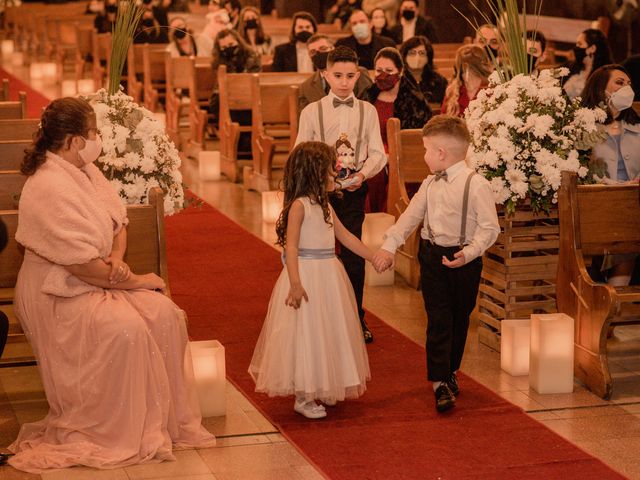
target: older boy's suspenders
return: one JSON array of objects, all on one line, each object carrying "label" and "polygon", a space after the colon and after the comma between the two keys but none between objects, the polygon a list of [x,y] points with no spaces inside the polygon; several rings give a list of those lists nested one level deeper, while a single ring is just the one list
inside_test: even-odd
[{"label": "older boy's suspenders", "polygon": [[[359,164],[359,155],[361,139],[364,126],[364,105],[363,101],[355,99],[358,104],[359,112],[359,120],[358,135],[356,140],[355,153],[355,159]],[[325,136],[324,117],[322,103],[322,99],[318,103],[318,114],[319,126],[321,141],[326,144]]]},{"label": "older boy's suspenders", "polygon": [[[459,241],[460,248],[463,248],[466,243],[466,233],[468,205],[470,190],[470,183],[473,176],[477,173],[473,172],[468,175],[466,181],[463,196],[463,201],[461,215],[461,227]],[[428,205],[425,212],[429,241],[433,244],[435,244],[433,231],[430,226],[428,215]],[[432,179],[427,185],[425,192],[425,200],[428,200],[427,192],[429,187],[434,180]]]}]

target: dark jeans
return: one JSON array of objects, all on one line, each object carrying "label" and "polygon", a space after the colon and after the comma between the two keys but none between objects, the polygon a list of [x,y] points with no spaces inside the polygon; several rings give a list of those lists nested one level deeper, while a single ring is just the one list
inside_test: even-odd
[{"label": "dark jeans", "polygon": [[428,318],[426,347],[427,367],[427,378],[431,381],[443,381],[453,372],[459,369],[464,351],[469,324],[469,317],[475,306],[482,268],[482,258],[479,257],[459,268],[448,268],[441,263],[443,255],[453,260],[453,255],[460,247],[442,247],[423,240],[420,245],[419,255],[422,293]]},{"label": "dark jeans", "polygon": [[[344,190],[342,198],[331,197],[331,204],[337,216],[346,229],[360,239],[362,235],[362,227],[365,215],[365,200],[367,195],[368,189],[366,181],[362,187],[355,191],[351,192]],[[353,287],[358,308],[359,317],[361,321],[364,319],[364,309],[362,308],[365,270],[365,260],[340,244],[340,250],[339,257],[342,262]]]}]

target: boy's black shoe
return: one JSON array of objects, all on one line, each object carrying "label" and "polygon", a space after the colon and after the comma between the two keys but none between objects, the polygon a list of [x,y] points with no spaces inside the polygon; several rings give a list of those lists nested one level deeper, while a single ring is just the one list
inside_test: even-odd
[{"label": "boy's black shoe", "polygon": [[372,332],[369,329],[364,319],[361,320],[361,325],[363,333],[363,336],[365,343],[372,343],[374,339]]},{"label": "boy's black shoe", "polygon": [[449,377],[445,382],[448,386],[454,396],[456,397],[459,395],[460,391],[456,375],[455,373],[451,373]]},{"label": "boy's black shoe", "polygon": [[454,407],[455,403],[455,397],[451,391],[447,383],[443,382],[435,391],[435,396],[436,410],[441,413],[446,411]]}]

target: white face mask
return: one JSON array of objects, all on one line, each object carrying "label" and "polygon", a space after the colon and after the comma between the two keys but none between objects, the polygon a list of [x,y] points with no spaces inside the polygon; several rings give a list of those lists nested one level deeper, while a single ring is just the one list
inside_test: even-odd
[{"label": "white face mask", "polygon": [[102,144],[100,136],[96,134],[96,140],[85,139],[85,145],[83,149],[79,151],[79,155],[85,165],[90,164],[94,162],[98,159],[102,151]]},{"label": "white face mask", "polygon": [[427,62],[427,58],[423,56],[414,55],[412,56],[407,56],[406,58],[407,64],[411,70],[419,70],[423,68],[426,64]]},{"label": "white face mask", "polygon": [[635,95],[634,91],[630,85],[626,85],[610,95],[609,102],[612,107],[618,111],[622,111],[631,107],[632,106]]},{"label": "white face mask", "polygon": [[355,38],[359,40],[363,40],[367,38],[368,37],[370,33],[370,29],[369,24],[365,23],[358,23],[352,27],[352,31]]}]

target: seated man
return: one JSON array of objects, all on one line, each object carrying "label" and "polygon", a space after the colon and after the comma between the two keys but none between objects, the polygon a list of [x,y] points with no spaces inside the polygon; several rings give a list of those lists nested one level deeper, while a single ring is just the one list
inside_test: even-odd
[{"label": "seated man", "polygon": [[546,38],[542,32],[530,30],[526,32],[527,38],[527,64],[530,72],[539,71],[539,66],[545,62],[546,58]]},{"label": "seated man", "polygon": [[[302,83],[299,90],[298,107],[298,113],[309,104],[319,100],[325,96],[329,91],[330,87],[324,79],[322,74],[326,69],[328,53],[335,49],[328,36],[323,34],[315,34],[307,41],[307,49],[314,66],[315,72],[311,77]],[[368,70],[359,66],[360,76],[354,88],[354,93],[357,98],[362,99],[362,95],[373,83],[369,76]]]},{"label": "seated man", "polygon": [[392,39],[373,33],[369,17],[361,10],[355,10],[349,18],[349,22],[353,35],[340,39],[336,42],[336,46],[345,46],[355,51],[359,60],[359,66],[373,71],[374,58],[381,49],[385,47],[395,47],[395,43]]},{"label": "seated man", "polygon": [[418,0],[402,0],[400,7],[400,18],[398,23],[391,30],[393,40],[399,45],[413,37],[418,36],[424,36],[432,43],[438,43],[438,38],[436,28],[431,18],[427,18],[419,14],[419,4]]}]

